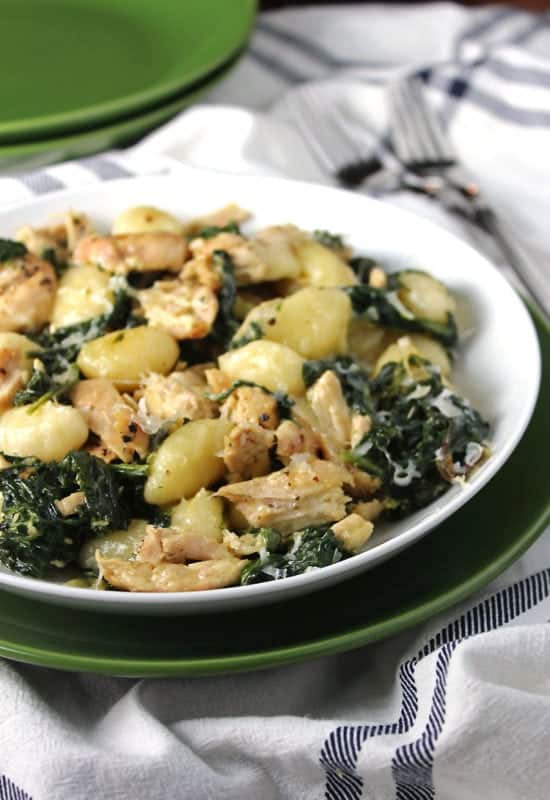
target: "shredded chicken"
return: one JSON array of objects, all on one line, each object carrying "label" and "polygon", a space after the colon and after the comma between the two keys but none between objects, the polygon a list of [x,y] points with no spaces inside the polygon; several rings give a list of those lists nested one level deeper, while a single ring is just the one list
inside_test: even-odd
[{"label": "shredded chicken", "polygon": [[57,284],[55,272],[51,264],[31,253],[5,262],[0,267],[0,331],[34,331],[48,322],[55,300]]},{"label": "shredded chicken", "polygon": [[369,501],[359,503],[354,506],[353,511],[364,519],[369,521],[373,521],[378,518],[384,509],[385,506],[382,500],[374,499]]},{"label": "shredded chicken", "polygon": [[325,446],[326,456],[335,457],[343,450],[349,448],[351,432],[351,413],[344,397],[339,379],[333,371],[327,369],[308,391],[307,396],[311,407],[318,421],[317,429],[320,433]]},{"label": "shredded chicken", "polygon": [[220,227],[224,227],[232,222],[239,224],[246,221],[251,217],[251,213],[234,204],[230,204],[209,214],[194,219],[188,222],[185,226],[185,232],[187,236],[195,236],[202,228],[213,226]]},{"label": "shredded chicken", "polygon": [[225,485],[216,494],[230,501],[251,527],[273,527],[285,534],[311,526],[337,521],[345,516],[347,499],[342,487],[347,478],[347,471],[334,463],[297,456],[293,459],[288,467],[265,476],[239,483]]},{"label": "shredded chicken", "polygon": [[185,239],[177,234],[164,232],[148,233],[125,234],[110,236],[89,236],[79,242],[73,254],[73,263],[78,264],[93,264],[113,273],[124,274],[133,271],[147,271],[164,270],[180,272],[187,254],[187,244]]},{"label": "shredded chicken", "polygon": [[11,406],[15,395],[26,383],[29,376],[29,372],[24,354],[21,348],[0,347],[0,413]]},{"label": "shredded chicken", "polygon": [[287,464],[292,456],[298,453],[307,453],[313,456],[320,456],[322,449],[322,442],[320,436],[312,428],[305,424],[300,425],[293,421],[286,419],[281,422],[276,431],[276,440],[277,444],[276,455],[283,463]]},{"label": "shredded chicken", "polygon": [[100,443],[90,451],[104,460],[109,461],[118,458],[126,463],[132,461],[136,452],[142,459],[147,454],[149,438],[138,423],[134,409],[128,405],[110,381],[102,379],[81,380],[74,388],[71,395],[72,405],[81,412],[90,430],[99,437]]},{"label": "shredded chicken", "polygon": [[350,553],[357,553],[365,544],[372,534],[374,527],[372,522],[366,520],[357,513],[352,513],[330,527],[335,537],[341,544],[346,551]]},{"label": "shredded chicken", "polygon": [[149,562],[102,558],[100,552],[96,550],[96,559],[104,579],[113,587],[134,592],[188,592],[215,589],[237,584],[241,573],[248,562],[243,559],[229,558],[198,561],[187,565],[162,562],[155,564]]},{"label": "shredded chicken", "polygon": [[381,482],[379,478],[371,475],[364,471],[353,466],[348,466],[348,478],[346,482],[346,488],[353,497],[360,499],[371,496],[377,492],[381,486]]},{"label": "shredded chicken", "polygon": [[62,264],[66,263],[79,241],[92,233],[92,227],[89,218],[83,214],[68,211],[63,217],[63,223],[52,226],[40,228],[34,228],[30,226],[25,226],[19,229],[16,234],[16,239],[24,244],[31,253],[42,258],[45,252],[51,251],[57,262]]},{"label": "shredded chicken", "polygon": [[145,379],[143,394],[147,414],[163,420],[179,421],[212,418],[216,416],[218,407],[216,403],[208,399],[205,395],[208,389],[206,382],[200,373],[196,369],[192,368],[181,371],[175,371],[168,376],[152,373]]},{"label": "shredded chicken", "polygon": [[218,312],[218,299],[212,290],[200,284],[194,284],[178,280],[162,280],[154,283],[152,287],[138,292],[138,298],[146,318],[150,324],[169,333],[177,339],[189,339],[204,338],[210,331]]},{"label": "shredded chicken", "polygon": [[54,501],[57,509],[62,516],[65,517],[71,516],[86,501],[86,497],[85,493],[81,491],[77,491],[72,493],[64,498]]},{"label": "shredded chicken", "polygon": [[206,287],[212,291],[216,291],[220,288],[222,281],[221,273],[218,267],[213,263],[211,259],[204,256],[201,256],[191,259],[186,262],[180,275],[181,280]]},{"label": "shredded chicken", "polygon": [[228,471],[228,482],[238,482],[264,475],[270,471],[271,464],[270,459],[270,451],[276,441],[273,431],[265,429],[256,424],[240,423],[235,425],[229,433],[224,438],[223,460]]},{"label": "shredded chicken", "polygon": [[279,418],[276,400],[274,396],[257,387],[240,387],[231,393],[222,406],[221,411],[221,416],[237,424],[246,424],[257,425],[267,429],[275,429],[278,424]]},{"label": "shredded chicken", "polygon": [[246,239],[238,234],[224,232],[207,239],[197,238],[191,241],[190,248],[194,258],[211,259],[215,251],[222,250],[228,253],[231,258],[234,268],[235,280],[238,285],[244,285],[261,282],[266,276],[266,266],[256,252],[252,241]]},{"label": "shredded chicken", "polygon": [[228,550],[224,545],[215,539],[199,532],[181,531],[174,528],[161,528],[148,525],[146,529],[146,534],[139,548],[137,556],[138,560],[155,564],[163,561],[171,563],[183,563],[187,561],[202,561],[214,559],[221,559],[229,557]]},{"label": "shredded chicken", "polygon": [[373,423],[370,416],[356,413],[352,413],[351,420],[350,444],[353,449],[369,432]]},{"label": "shredded chicken", "polygon": [[256,534],[248,533],[240,535],[225,529],[223,536],[223,544],[232,555],[239,557],[251,555],[259,552],[266,547],[266,537],[262,534]]},{"label": "shredded chicken", "polygon": [[370,273],[369,278],[369,286],[379,289],[385,289],[387,286],[387,277],[385,271],[378,267],[373,267]]},{"label": "shredded chicken", "polygon": [[205,370],[205,377],[209,388],[212,393],[217,394],[222,393],[231,387],[231,380],[227,375],[217,368],[210,368]]}]

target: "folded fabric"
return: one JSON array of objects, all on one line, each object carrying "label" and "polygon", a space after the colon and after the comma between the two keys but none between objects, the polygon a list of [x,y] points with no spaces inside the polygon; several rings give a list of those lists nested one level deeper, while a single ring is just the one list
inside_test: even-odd
[{"label": "folded fabric", "polygon": [[[416,630],[355,652],[262,673],[195,680],[138,681],[72,674],[2,662],[0,668],[0,800],[87,800],[95,798],[164,800],[169,797],[215,800],[249,799],[410,800],[547,800],[550,775],[547,754],[550,744],[550,631],[550,536],[548,532],[524,557],[481,594]],[[489,198],[547,268],[549,261],[550,162],[547,143],[550,125],[550,71],[548,18],[502,8],[468,10],[449,3],[423,6],[356,6],[288,11],[261,16],[247,56],[203,105],[186,112],[127,152],[111,153],[14,177],[0,178],[0,206],[54,191],[143,174],[178,172],[180,162],[210,169],[290,177],[330,183],[296,128],[293,113],[302,81],[315,80],[327,103],[341,104],[375,140],[385,132],[383,85],[404,70],[420,73],[444,117],[461,158],[475,172]],[[473,233],[428,200],[403,193],[387,199],[430,217],[468,239]],[[481,237],[474,243],[494,255],[490,242]]]}]

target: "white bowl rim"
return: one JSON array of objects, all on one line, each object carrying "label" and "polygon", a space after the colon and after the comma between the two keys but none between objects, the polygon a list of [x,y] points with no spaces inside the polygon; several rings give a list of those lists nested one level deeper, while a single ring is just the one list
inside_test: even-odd
[{"label": "white bowl rim", "polygon": [[[281,601],[286,593],[292,596],[304,593],[304,587],[316,591],[365,570],[372,560],[380,561],[404,549],[432,530],[453,514],[483,488],[505,463],[519,442],[529,423],[537,401],[541,377],[540,347],[533,323],[523,302],[497,268],[484,256],[467,243],[433,222],[415,213],[364,195],[354,195],[358,202],[391,210],[398,224],[399,218],[413,220],[427,232],[435,230],[483,262],[483,268],[500,282],[532,336],[532,344],[537,354],[537,373],[532,375],[528,393],[512,434],[496,455],[492,455],[465,485],[464,490],[456,494],[426,519],[419,522],[406,531],[361,553],[320,569],[276,581],[186,593],[179,592],[139,593],[110,591],[104,592],[89,588],[74,587],[0,570],[0,587],[40,599],[100,611],[112,610],[147,613],[147,609],[168,610],[189,614],[210,610],[223,611],[245,606],[248,597],[251,606],[260,602]],[[293,188],[321,192],[337,201],[341,197],[349,198],[349,191],[308,182],[268,176],[245,175],[203,169],[177,164],[177,172],[199,179],[201,175],[246,184],[255,183],[264,190],[266,182],[292,192]],[[86,194],[95,195],[110,189],[136,184],[155,187],[182,177],[176,173],[159,175],[133,176],[56,191],[55,200],[66,200],[69,208],[71,196]],[[0,216],[27,208],[51,195],[33,196],[25,200],[2,206]]]}]

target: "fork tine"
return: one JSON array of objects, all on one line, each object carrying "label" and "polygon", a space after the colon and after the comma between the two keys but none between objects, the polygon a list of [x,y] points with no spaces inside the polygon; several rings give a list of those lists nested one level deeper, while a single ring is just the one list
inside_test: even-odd
[{"label": "fork tine", "polygon": [[431,139],[436,157],[438,161],[449,162],[455,162],[456,156],[442,128],[441,122],[434,110],[428,107],[425,90],[421,82],[418,78],[410,78],[405,85],[407,86],[418,116],[423,120],[428,135]]},{"label": "fork tine", "polygon": [[330,173],[337,173],[343,164],[348,163],[356,158],[355,150],[349,144],[348,137],[344,139],[334,127],[332,116],[328,113],[326,108],[322,108],[315,92],[304,86],[292,107],[293,115],[297,125],[305,140],[309,145],[323,168]]}]

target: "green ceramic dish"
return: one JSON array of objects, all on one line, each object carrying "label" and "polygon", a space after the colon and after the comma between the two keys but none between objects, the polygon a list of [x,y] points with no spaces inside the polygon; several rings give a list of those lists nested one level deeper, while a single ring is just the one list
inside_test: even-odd
[{"label": "green ceramic dish", "polygon": [[542,351],[543,375],[541,390],[534,416],[519,446],[491,483],[446,522],[415,545],[380,566],[351,580],[300,598],[258,608],[213,615],[186,616],[178,626],[176,618],[126,617],[60,608],[0,592],[0,655],[21,661],[58,668],[131,676],[205,675],[274,666],[351,649],[398,633],[453,605],[488,583],[519,557],[550,521],[549,477],[550,473],[549,420],[547,411],[550,405],[550,324],[533,311]]},{"label": "green ceramic dish", "polygon": [[82,131],[73,134],[15,145],[0,145],[0,170],[5,174],[44,167],[49,164],[89,156],[95,153],[126,145],[138,140],[141,136],[169,119],[180,111],[194,103],[228,73],[240,56],[240,53],[198,83],[192,91],[183,93],[169,102],[144,113],[135,115],[119,122]]},{"label": "green ceramic dish", "polygon": [[0,52],[0,73],[7,78],[0,83],[0,142],[13,143],[75,132],[92,125],[105,124],[171,100],[218,67],[243,46],[249,35],[256,11],[256,0],[154,0],[0,0],[0,14],[3,34]]}]

